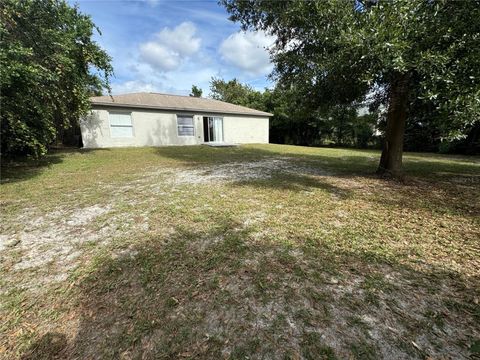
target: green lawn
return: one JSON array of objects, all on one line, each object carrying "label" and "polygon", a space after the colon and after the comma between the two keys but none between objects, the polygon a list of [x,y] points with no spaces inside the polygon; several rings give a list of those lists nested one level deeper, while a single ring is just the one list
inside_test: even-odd
[{"label": "green lawn", "polygon": [[373,175],[380,155],[375,151],[309,148],[277,145],[257,145],[234,148],[182,147],[115,149],[55,152],[39,163],[12,163],[2,167],[0,251],[0,357],[29,359],[72,358],[76,359],[265,358],[286,359],[466,358],[480,354],[480,158],[408,153],[404,158],[407,177],[404,183],[378,179]]}]

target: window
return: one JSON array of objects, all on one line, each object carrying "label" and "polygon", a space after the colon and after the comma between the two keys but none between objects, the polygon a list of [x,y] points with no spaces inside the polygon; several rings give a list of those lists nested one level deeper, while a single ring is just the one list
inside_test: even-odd
[{"label": "window", "polygon": [[110,129],[111,137],[114,138],[122,138],[133,137],[133,129],[131,115],[130,113],[118,112],[109,112]]},{"label": "window", "polygon": [[177,122],[178,136],[193,136],[195,135],[194,130],[194,125],[193,116],[189,115],[177,115]]}]

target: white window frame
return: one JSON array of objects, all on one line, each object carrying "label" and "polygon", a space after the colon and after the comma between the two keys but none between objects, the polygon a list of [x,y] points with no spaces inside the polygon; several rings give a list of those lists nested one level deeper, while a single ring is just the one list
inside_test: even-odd
[{"label": "white window frame", "polygon": [[[195,117],[194,115],[186,114],[178,114],[176,115],[177,131],[177,136],[180,137],[195,137],[196,133],[195,124]],[[193,134],[189,135],[181,135],[179,131],[181,127],[182,128],[190,128],[190,126],[186,125],[180,125],[179,122],[179,118],[190,118],[192,119],[192,123],[191,127],[193,130]]]},{"label": "white window frame", "polygon": [[[134,126],[133,118],[132,116],[132,112],[128,111],[114,110],[110,111],[108,111],[109,125],[110,136],[111,138],[120,139],[129,139],[135,137]],[[128,125],[114,125],[112,126],[111,122],[111,118],[110,115],[112,114],[116,114],[129,115],[130,117],[130,126]],[[125,127],[131,128],[131,131],[132,135],[130,136],[113,136],[112,133],[112,127]]]}]

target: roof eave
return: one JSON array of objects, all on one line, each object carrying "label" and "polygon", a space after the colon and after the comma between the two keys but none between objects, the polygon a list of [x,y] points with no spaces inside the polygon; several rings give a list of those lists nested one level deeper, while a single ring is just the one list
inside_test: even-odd
[{"label": "roof eave", "polygon": [[130,108],[146,109],[157,110],[180,111],[184,111],[204,113],[226,114],[258,116],[269,117],[274,115],[266,112],[257,111],[254,113],[247,112],[243,112],[212,110],[203,110],[196,108],[169,107],[163,106],[146,105],[130,104],[106,102],[95,102],[91,101],[92,107],[97,106],[108,106]]}]

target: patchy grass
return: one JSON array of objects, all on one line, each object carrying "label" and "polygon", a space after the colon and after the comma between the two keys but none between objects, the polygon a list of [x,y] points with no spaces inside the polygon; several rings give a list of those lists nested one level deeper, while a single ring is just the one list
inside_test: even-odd
[{"label": "patchy grass", "polygon": [[438,358],[479,356],[480,332],[479,280],[480,270],[480,158],[406,153],[405,164],[408,176],[404,184],[373,177],[379,152],[270,145],[259,145],[234,148],[178,147],[56,152],[40,162],[8,163],[2,168],[0,254],[0,357],[29,359],[54,358],[270,358],[313,359]]}]

